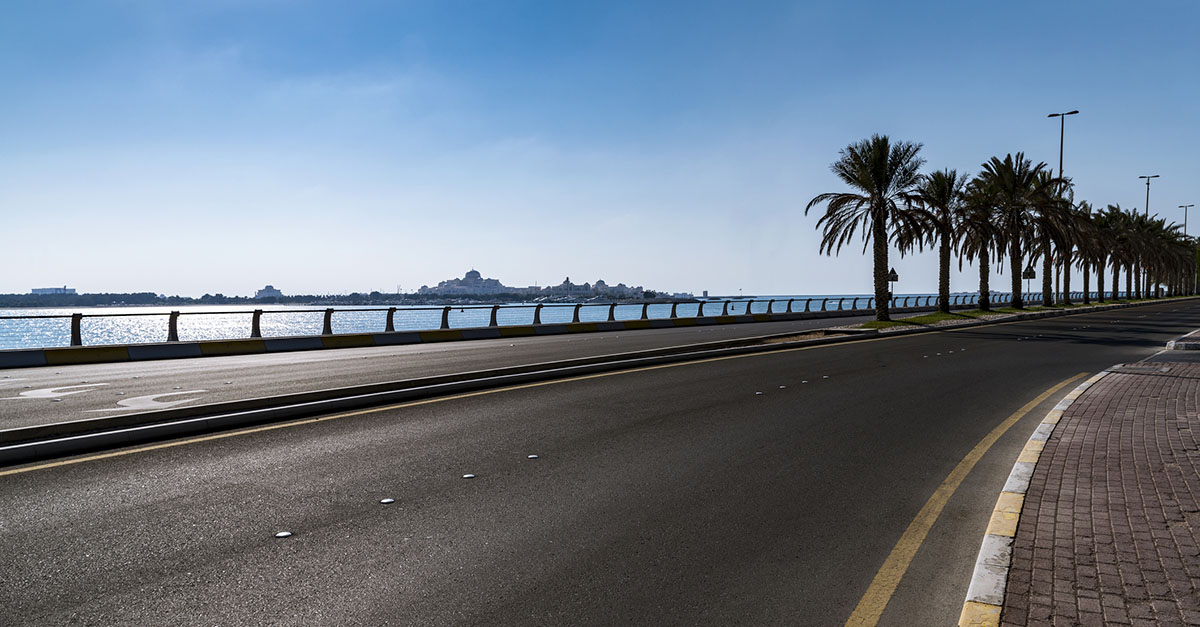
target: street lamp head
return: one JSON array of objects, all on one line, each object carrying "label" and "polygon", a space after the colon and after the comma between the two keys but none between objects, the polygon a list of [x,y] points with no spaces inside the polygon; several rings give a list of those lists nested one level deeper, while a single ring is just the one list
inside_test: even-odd
[{"label": "street lamp head", "polygon": [[1147,180],[1160,177],[1160,175],[1155,174],[1157,175],[1144,175],[1137,177],[1140,178],[1147,179]]},{"label": "street lamp head", "polygon": [[1079,112],[1079,110],[1073,110],[1063,114],[1066,115],[1071,115],[1078,114]]},{"label": "street lamp head", "polygon": [[1047,116],[1051,118],[1077,114],[1080,112],[1077,110],[1073,110],[1068,112],[1062,113],[1052,113]]}]

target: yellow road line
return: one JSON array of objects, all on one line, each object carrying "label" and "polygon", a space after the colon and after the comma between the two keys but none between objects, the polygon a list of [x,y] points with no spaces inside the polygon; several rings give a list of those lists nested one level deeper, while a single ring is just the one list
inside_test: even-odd
[{"label": "yellow road line", "polygon": [[1051,387],[1023,406],[990,431],[952,470],[917,514],[882,565],[846,623],[855,627],[876,625],[915,555],[949,499],[976,464],[998,439],[1030,411],[1063,387],[1087,375],[1080,373]]},{"label": "yellow road line", "polygon": [[280,429],[357,416],[423,405],[551,385],[670,368],[729,360],[773,355],[848,344],[872,342],[891,338],[877,337],[825,345],[808,346],[755,353],[706,358],[690,361],[641,367],[503,387],[439,397],[335,414],[314,418],[303,419],[203,436],[105,453],[4,470],[0,470],[0,477],[134,454]]}]

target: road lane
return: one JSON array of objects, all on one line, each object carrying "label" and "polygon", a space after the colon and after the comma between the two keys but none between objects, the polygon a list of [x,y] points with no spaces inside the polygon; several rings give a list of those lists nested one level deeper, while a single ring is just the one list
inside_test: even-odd
[{"label": "road lane", "polygon": [[[1200,307],[1178,303],[1138,310],[1027,322],[686,364],[487,393],[0,477],[0,544],[7,566],[0,578],[0,602],[17,624],[438,624],[839,624],[845,620],[905,528],[951,469],[996,424],[1043,390],[1073,375],[1152,355],[1169,338],[1200,325]],[[1056,396],[1001,438],[948,504],[882,618],[885,624],[944,624],[955,620],[982,532],[1016,452]],[[296,534],[284,541],[271,537],[279,529]]]},{"label": "road lane", "polygon": [[135,397],[158,402],[174,402],[168,395],[190,390],[203,390],[190,404],[223,402],[283,394],[511,366],[768,335],[864,321],[871,317],[861,317],[580,334],[454,342],[403,346],[326,350],[254,355],[0,370],[0,429],[91,418],[101,413],[131,413],[137,409],[121,403]]}]

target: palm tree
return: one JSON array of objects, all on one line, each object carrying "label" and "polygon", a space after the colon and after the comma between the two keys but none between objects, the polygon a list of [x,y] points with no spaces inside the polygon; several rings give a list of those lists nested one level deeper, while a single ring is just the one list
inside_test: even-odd
[{"label": "palm tree", "polygon": [[1080,249],[1080,261],[1083,285],[1083,304],[1086,305],[1091,303],[1090,290],[1090,272],[1093,259],[1095,255],[1096,245],[1099,241],[1100,235],[1092,214],[1092,205],[1086,201],[1080,201],[1076,206],[1077,218],[1083,226],[1084,234],[1075,236],[1075,245]]},{"label": "palm tree", "polygon": [[1076,260],[1074,251],[1077,247],[1081,249],[1079,259],[1083,267],[1085,299],[1088,288],[1087,281],[1087,256],[1081,252],[1096,236],[1093,222],[1090,215],[1090,205],[1084,201],[1076,205],[1073,201],[1073,195],[1068,191],[1064,198],[1065,204],[1061,209],[1059,236],[1054,240],[1063,266],[1062,303],[1067,306],[1072,305],[1070,280],[1072,270]]},{"label": "palm tree", "polygon": [[1000,244],[1008,248],[1012,287],[1012,306],[1019,309],[1024,308],[1024,301],[1021,291],[1021,282],[1024,244],[1033,238],[1032,218],[1047,196],[1052,196],[1052,189],[1047,189],[1044,185],[1060,183],[1060,179],[1044,179],[1040,176],[1048,169],[1044,162],[1033,165],[1031,160],[1024,157],[1023,153],[1008,154],[1004,160],[994,157],[984,164],[979,177],[990,192],[1000,232]]},{"label": "palm tree", "polygon": [[824,254],[835,254],[861,230],[864,254],[868,245],[873,245],[873,275],[876,317],[880,321],[890,321],[888,302],[888,252],[889,230],[893,233],[915,233],[922,229],[921,217],[913,206],[920,200],[914,191],[921,179],[918,170],[925,161],[918,156],[922,144],[899,141],[894,143],[885,135],[875,134],[871,138],[848,145],[830,168],[853,192],[818,194],[806,205],[805,215],[817,204],[826,203],[826,211],[816,225],[824,230],[820,250]]},{"label": "palm tree", "polygon": [[[1130,233],[1132,220],[1131,215],[1117,204],[1106,206],[1104,220],[1104,228],[1109,246],[1110,256],[1113,268],[1112,301],[1120,300],[1120,272],[1123,265],[1128,269],[1131,265],[1132,250],[1130,242]],[[1127,271],[1126,282],[1126,298],[1131,297],[1131,276]]]},{"label": "palm tree", "polygon": [[959,175],[954,169],[946,169],[923,176],[917,192],[926,211],[930,234],[937,239],[939,255],[939,278],[938,291],[939,311],[949,313],[950,275],[950,260],[957,223],[962,218],[964,188],[967,181],[967,175]]},{"label": "palm tree", "polygon": [[1094,263],[1097,277],[1097,300],[1102,301],[1107,300],[1105,296],[1105,274],[1108,263],[1111,258],[1113,265],[1113,290],[1112,301],[1117,299],[1118,276],[1120,264],[1117,257],[1118,235],[1119,222],[1122,212],[1119,205],[1109,205],[1102,211],[1098,212],[1092,216],[1093,226],[1093,237],[1088,243],[1087,248]]},{"label": "palm tree", "polygon": [[[1038,243],[1037,247],[1032,249],[1030,257],[1034,260],[1041,259],[1043,267],[1042,280],[1042,306],[1049,307],[1054,305],[1053,282],[1055,245],[1067,239],[1070,228],[1067,215],[1069,203],[1060,192],[1062,187],[1069,185],[1069,181],[1054,178],[1048,169],[1036,171],[1033,187],[1029,189],[1029,200],[1032,206],[1029,216],[1029,223],[1032,228],[1032,241]],[[1057,249],[1061,258],[1063,246],[1059,245]]]},{"label": "palm tree", "polygon": [[1147,278],[1144,294],[1148,298],[1157,297],[1155,287],[1164,283],[1174,291],[1175,275],[1186,266],[1187,249],[1185,240],[1180,232],[1181,226],[1175,223],[1167,224],[1165,219],[1155,217],[1143,220],[1140,234],[1144,243],[1142,263],[1146,270]]},{"label": "palm tree", "polygon": [[955,235],[958,245],[960,272],[964,257],[969,263],[978,260],[979,268],[979,308],[983,311],[990,311],[990,265],[991,255],[1001,237],[1001,233],[996,223],[993,193],[984,181],[976,177],[969,183],[964,191],[960,217],[957,221]]},{"label": "palm tree", "polygon": [[1148,271],[1155,260],[1154,256],[1158,251],[1158,242],[1157,232],[1159,228],[1155,218],[1133,212],[1131,219],[1131,227],[1129,231],[1129,240],[1131,252],[1130,258],[1132,265],[1129,272],[1134,278],[1134,293],[1138,299],[1149,297],[1150,282],[1149,277],[1144,275]]}]

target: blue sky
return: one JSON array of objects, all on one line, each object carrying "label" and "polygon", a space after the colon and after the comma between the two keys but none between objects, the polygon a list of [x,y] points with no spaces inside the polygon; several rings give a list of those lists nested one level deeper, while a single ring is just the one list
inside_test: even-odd
[{"label": "blue sky", "polygon": [[[248,294],[269,282],[289,293],[410,290],[475,268],[512,286],[602,279],[670,290],[771,294],[869,292],[871,263],[854,248],[832,258],[817,254],[816,215],[804,216],[802,207],[817,193],[842,189],[828,168],[841,147],[877,132],[922,143],[929,167],[976,171],[988,157],[1019,151],[1057,166],[1058,122],[1045,114],[1079,108],[1067,122],[1065,169],[1077,182],[1077,196],[1100,206],[1145,207],[1140,174],[1161,174],[1152,187],[1151,211],[1182,221],[1178,204],[1199,203],[1200,4],[1189,0],[1138,3],[1102,2],[654,2],[514,2],[98,1],[6,3],[0,26],[0,208],[4,229],[0,293],[65,283],[84,291]],[[936,289],[934,254],[894,258],[904,292]],[[954,289],[974,288],[974,271],[952,278]],[[1188,229],[1200,232],[1200,213]]]}]

